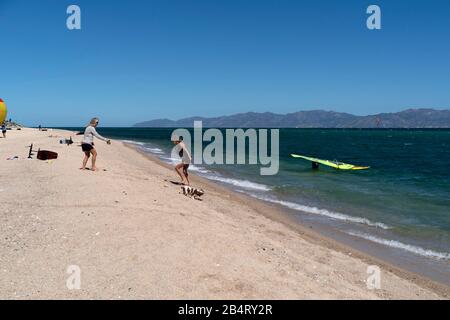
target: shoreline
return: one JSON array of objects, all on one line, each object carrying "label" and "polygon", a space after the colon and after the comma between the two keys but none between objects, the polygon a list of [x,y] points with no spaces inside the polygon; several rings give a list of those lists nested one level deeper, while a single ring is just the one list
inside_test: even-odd
[{"label": "shoreline", "polygon": [[[218,190],[222,193],[228,193],[232,201],[237,201],[251,207],[264,216],[275,222],[280,223],[296,232],[302,237],[313,242],[327,247],[328,249],[338,251],[344,254],[351,254],[352,257],[358,258],[371,265],[376,265],[407,280],[430,289],[450,299],[450,286],[444,283],[439,282],[417,273],[406,269],[363,251],[357,249],[341,241],[337,241],[332,237],[303,225],[289,213],[290,210],[279,205],[275,204],[271,204],[253,197],[244,193],[237,192],[227,187],[191,172],[190,175],[190,180],[205,186],[209,189]],[[171,165],[163,161],[156,156],[139,149],[138,146],[129,143],[121,142],[127,147],[145,156],[148,160],[153,162],[168,169],[174,169]]]},{"label": "shoreline", "polygon": [[[450,291],[448,287],[380,261],[295,223],[275,205],[270,205],[193,174],[191,180],[207,189],[203,201],[195,201],[180,194],[180,188],[171,184],[169,180],[177,178],[171,166],[150,155],[117,140],[110,146],[99,142],[95,144],[99,154],[98,165],[101,170],[96,173],[78,170],[83,156],[78,145],[81,138],[66,130],[55,129],[45,132],[25,128],[21,131],[9,131],[7,140],[0,140],[1,173],[9,181],[0,191],[0,202],[6,207],[1,216],[0,232],[5,236],[0,239],[0,273],[0,298],[9,299],[286,299],[449,299]],[[38,148],[59,152],[59,159],[52,161],[26,160],[30,141]],[[80,290],[67,290],[67,265],[79,265],[82,271],[82,285]],[[367,266],[377,264],[382,270],[382,285],[380,290],[368,290],[367,285]],[[71,146],[59,145],[59,139],[73,136],[75,144]],[[19,159],[7,162],[6,157],[18,155]]]}]

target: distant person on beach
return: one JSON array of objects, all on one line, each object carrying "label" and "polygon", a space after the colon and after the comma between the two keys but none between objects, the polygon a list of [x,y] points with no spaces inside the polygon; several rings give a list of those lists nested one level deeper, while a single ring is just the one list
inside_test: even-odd
[{"label": "distant person on beach", "polygon": [[3,138],[6,138],[6,133],[7,131],[6,124],[4,121],[1,126],[1,130],[3,135]]},{"label": "distant person on beach", "polygon": [[181,163],[175,166],[175,171],[177,172],[181,179],[181,184],[189,186],[190,185],[188,170],[190,164],[192,160],[190,153],[182,139],[182,138],[174,136],[172,139],[173,142],[176,146],[176,150],[181,159]]},{"label": "distant person on beach", "polygon": [[39,131],[41,131],[42,127],[40,124],[38,127]]},{"label": "distant person on beach", "polygon": [[82,150],[85,154],[81,170],[86,170],[86,166],[89,159],[92,154],[92,166],[91,171],[96,171],[97,170],[96,166],[97,152],[94,146],[94,137],[95,137],[103,141],[107,142],[107,144],[111,144],[110,140],[105,138],[98,134],[95,128],[99,125],[99,118],[93,118],[85,129],[84,136],[81,147],[82,147]]}]

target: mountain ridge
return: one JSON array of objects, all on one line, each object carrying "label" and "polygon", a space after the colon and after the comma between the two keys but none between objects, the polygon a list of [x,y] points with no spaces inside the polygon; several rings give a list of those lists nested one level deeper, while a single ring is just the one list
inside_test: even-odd
[{"label": "mountain ridge", "polygon": [[265,128],[450,128],[450,109],[444,109],[440,110],[428,108],[420,108],[414,109],[410,108],[396,113],[382,113],[364,116],[359,116],[342,112],[320,110],[300,111],[291,113],[283,114],[268,112],[250,112],[233,114],[233,115],[213,117],[201,117],[197,116],[185,118],[177,120],[163,119],[157,119],[136,123],[133,127],[193,127],[194,121],[199,120],[203,121],[203,127],[227,128],[232,128],[236,127],[247,128],[256,127]]}]

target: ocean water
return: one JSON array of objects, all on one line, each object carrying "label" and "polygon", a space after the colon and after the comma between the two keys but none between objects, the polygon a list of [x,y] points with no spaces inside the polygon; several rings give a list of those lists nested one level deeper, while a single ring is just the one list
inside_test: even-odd
[{"label": "ocean water", "polygon": [[[276,176],[259,176],[259,166],[249,165],[195,165],[190,168],[200,175],[258,199],[284,207],[304,223],[320,223],[354,238],[364,240],[402,254],[420,257],[428,261],[438,261],[450,271],[450,130],[383,130],[307,129],[280,129],[280,170]],[[170,141],[171,129],[121,128],[98,128],[103,135],[132,143],[167,162],[175,162],[169,156],[172,145]],[[309,162],[289,157],[294,153],[372,167],[366,171],[339,171],[323,166],[317,171],[313,171]]]}]

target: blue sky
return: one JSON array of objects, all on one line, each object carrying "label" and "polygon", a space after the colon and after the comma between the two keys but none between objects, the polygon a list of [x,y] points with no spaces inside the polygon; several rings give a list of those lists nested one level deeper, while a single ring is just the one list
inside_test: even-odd
[{"label": "blue sky", "polygon": [[[82,126],[93,116],[101,117],[103,126],[127,126],[140,121],[158,118],[176,119],[192,115],[212,116],[251,111],[287,113],[301,110],[322,109],[361,114],[398,111],[411,107],[450,108],[450,0],[421,1],[293,0],[177,0],[116,1],[96,0],[44,0],[38,1],[0,0],[0,96],[8,105],[11,117],[27,125],[66,126]],[[66,10],[69,4],[78,4],[82,11],[82,31],[69,31],[66,27]],[[366,28],[366,8],[372,3],[382,8],[382,31],[371,31]]]}]

